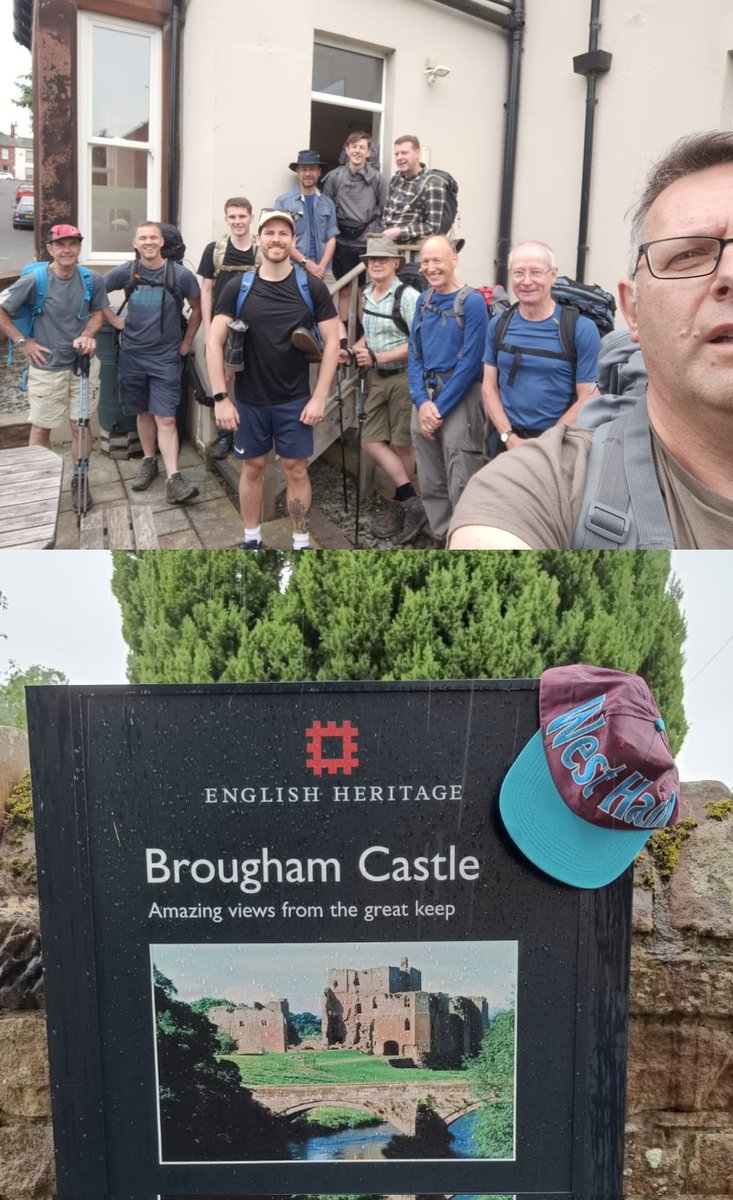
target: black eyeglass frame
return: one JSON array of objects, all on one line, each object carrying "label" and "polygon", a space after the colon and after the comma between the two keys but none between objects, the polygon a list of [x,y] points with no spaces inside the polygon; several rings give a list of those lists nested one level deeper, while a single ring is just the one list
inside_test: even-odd
[{"label": "black eyeglass frame", "polygon": [[[713,274],[717,268],[726,246],[733,244],[733,238],[724,239],[706,235],[683,235],[662,239],[656,239],[639,245],[637,255],[637,266],[632,277],[635,277],[638,271],[638,261],[643,253],[650,274],[655,278],[664,280],[677,279],[689,279],[707,277]],[[717,243],[719,248],[718,253],[710,270],[694,274],[676,275],[667,275],[661,276],[656,274],[651,265],[648,252],[649,248],[655,245],[676,241],[689,241],[692,240],[701,240]]]}]

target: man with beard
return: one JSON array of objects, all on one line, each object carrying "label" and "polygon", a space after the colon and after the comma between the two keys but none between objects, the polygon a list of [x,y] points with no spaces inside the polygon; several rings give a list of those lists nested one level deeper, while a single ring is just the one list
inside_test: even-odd
[{"label": "man with beard", "polygon": [[[261,520],[265,467],[273,443],[281,461],[287,484],[287,505],[293,528],[293,549],[309,549],[309,516],[312,499],[307,460],[313,454],[313,428],[323,420],[328,393],[336,368],[339,350],[339,322],[327,287],[321,280],[290,262],[295,249],[295,225],[291,212],[265,209],[260,217],[257,240],[263,260],[259,269],[227,284],[222,294],[207,344],[207,359],[218,427],[235,431],[234,455],[244,460],[240,480],[240,508],[245,525],[243,549],[262,549]],[[244,338],[244,370],[236,374],[234,404],[228,397],[225,386],[224,353],[229,323],[238,317],[248,325]],[[294,331],[314,322],[324,345],[315,387],[311,393],[307,360],[291,341]]]}]

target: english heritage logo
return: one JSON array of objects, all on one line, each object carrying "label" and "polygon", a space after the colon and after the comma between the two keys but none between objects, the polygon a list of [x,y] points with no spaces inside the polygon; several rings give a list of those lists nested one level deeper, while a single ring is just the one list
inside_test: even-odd
[{"label": "english heritage logo", "polygon": [[360,731],[347,720],[340,724],[330,720],[324,725],[317,720],[305,730],[306,738],[306,768],[316,776],[341,774],[350,775],[359,765],[357,736]]}]

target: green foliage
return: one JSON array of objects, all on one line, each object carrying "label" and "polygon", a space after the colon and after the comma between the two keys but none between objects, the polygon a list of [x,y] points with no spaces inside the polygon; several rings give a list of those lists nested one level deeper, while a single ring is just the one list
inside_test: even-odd
[{"label": "green foliage", "polygon": [[220,1006],[230,1008],[236,1007],[235,1003],[226,999],[222,998],[203,997],[191,1003],[190,1008],[195,1012],[207,1016],[211,1008]]},{"label": "green foliage", "polygon": [[24,670],[15,662],[11,660],[8,670],[0,674],[0,725],[9,726],[23,730],[27,730],[27,721],[24,690],[25,686],[63,684],[68,682],[66,675],[62,672],[35,664]]},{"label": "green foliage", "polygon": [[287,1157],[284,1125],[251,1098],[251,1093],[241,1086],[239,1073],[233,1063],[218,1059],[217,1031],[207,1018],[176,998],[176,987],[154,967],[154,978],[161,1132],[165,1159],[184,1161]]},{"label": "green foliage", "polygon": [[20,76],[15,80],[14,85],[18,93],[18,98],[10,102],[16,107],[23,108],[32,112],[33,105],[32,98],[32,76],[30,72]]},{"label": "green foliage", "polygon": [[112,589],[122,608],[122,634],[129,647],[128,676],[131,683],[201,683],[234,680],[233,663],[248,639],[250,629],[260,619],[272,594],[277,593],[282,565],[281,556],[274,551],[251,555],[240,551],[171,551],[162,555],[155,552],[113,552]]},{"label": "green foliage", "polygon": [[291,1013],[289,1019],[300,1040],[309,1040],[321,1038],[322,1033],[321,1018],[315,1014],[308,1012],[301,1013]]},{"label": "green foliage", "polygon": [[13,877],[29,887],[34,887],[37,883],[37,867],[34,859],[22,858],[11,858],[9,865],[10,872]]},{"label": "green foliage", "polygon": [[33,828],[33,816],[30,772],[26,771],[10,793],[5,805],[6,821],[5,825],[6,835],[10,840],[17,840],[25,833]]},{"label": "green foliage", "polygon": [[356,1129],[381,1124],[381,1118],[358,1109],[332,1106],[334,1107],[315,1107],[297,1115],[290,1125],[295,1133],[311,1136],[320,1132],[328,1133],[349,1129]]},{"label": "green foliage", "polygon": [[663,711],[673,749],[678,749],[687,730],[682,703],[682,644],[685,632],[678,584],[670,576],[670,554],[661,551],[503,552],[361,551],[245,555],[235,551],[115,554],[113,589],[123,609],[123,634],[130,648],[129,675],[131,682],[468,679],[537,677],[546,667],[582,661],[638,673],[646,678]]},{"label": "green foliage", "polygon": [[477,1055],[467,1063],[472,1089],[477,1098],[487,1102],[478,1112],[473,1138],[480,1156],[488,1158],[502,1158],[511,1156],[513,1144],[513,1125],[514,1111],[513,1098],[515,1051],[515,1016],[513,1011],[509,1010],[497,1014],[490,1022]]}]

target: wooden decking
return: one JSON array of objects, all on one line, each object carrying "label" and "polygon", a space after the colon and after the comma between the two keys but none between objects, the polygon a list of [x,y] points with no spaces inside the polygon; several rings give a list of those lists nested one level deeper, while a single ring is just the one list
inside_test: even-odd
[{"label": "wooden decking", "polygon": [[80,550],[111,549],[129,550],[138,549],[158,549],[160,545],[153,518],[152,510],[149,506],[122,504],[94,509],[80,518],[79,546]]},{"label": "wooden decking", "polygon": [[58,516],[63,466],[61,458],[52,451],[35,445],[0,451],[0,549],[46,549],[54,546]]}]

